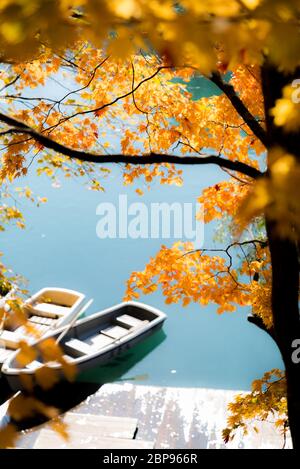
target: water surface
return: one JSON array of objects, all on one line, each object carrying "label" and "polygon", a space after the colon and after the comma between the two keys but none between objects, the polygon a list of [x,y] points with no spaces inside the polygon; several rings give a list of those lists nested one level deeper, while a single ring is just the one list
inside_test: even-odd
[{"label": "water surface", "polygon": [[[181,188],[156,185],[140,199],[135,192],[135,187],[122,187],[121,168],[114,165],[112,174],[105,184],[106,193],[98,193],[87,190],[79,180],[63,180],[62,188],[54,189],[46,178],[35,176],[32,165],[29,176],[23,181],[18,181],[18,185],[27,184],[38,194],[49,197],[48,203],[38,208],[25,201],[19,203],[26,217],[27,227],[24,232],[13,227],[1,234],[1,250],[5,253],[3,261],[16,271],[29,279],[29,288],[32,293],[45,286],[56,286],[70,288],[81,291],[95,299],[90,314],[122,301],[125,290],[125,283],[132,271],[143,269],[146,263],[159,249],[162,243],[171,245],[172,241],[157,239],[112,239],[100,240],[96,235],[96,207],[101,201],[117,203],[119,193],[127,194],[129,203],[139,201],[150,202],[194,202],[203,188],[224,179],[224,173],[212,166],[184,169],[185,185]],[[252,380],[271,368],[282,366],[279,354],[271,339],[263,332],[247,322],[247,308],[218,316],[214,304],[203,307],[193,304],[183,309],[181,305],[166,306],[160,292],[140,299],[167,312],[168,318],[162,331],[109,365],[92,371],[85,375],[85,380],[97,382],[128,379],[142,374],[145,379],[144,384],[179,386],[194,386],[230,389],[248,389]],[[213,243],[213,228],[205,227],[205,247],[211,247]]]}]

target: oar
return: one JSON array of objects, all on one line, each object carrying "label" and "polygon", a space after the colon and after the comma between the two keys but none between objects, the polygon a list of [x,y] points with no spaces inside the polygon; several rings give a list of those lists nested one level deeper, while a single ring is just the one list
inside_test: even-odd
[{"label": "oar", "polygon": [[85,305],[75,316],[68,326],[62,332],[56,340],[56,344],[58,344],[62,339],[69,331],[72,326],[74,325],[80,314],[83,314],[90,306],[93,302],[95,300],[91,299]]}]

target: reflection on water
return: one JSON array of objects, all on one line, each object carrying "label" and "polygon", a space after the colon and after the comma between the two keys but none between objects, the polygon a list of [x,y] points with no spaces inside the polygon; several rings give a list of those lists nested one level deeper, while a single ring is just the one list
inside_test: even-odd
[{"label": "reflection on water", "polygon": [[[95,299],[94,307],[97,312],[122,301],[128,279],[133,271],[143,269],[164,243],[170,248],[174,241],[161,238],[137,239],[98,239],[95,230],[97,221],[96,208],[102,201],[118,204],[120,191],[128,196],[129,204],[137,202],[136,185],[122,187],[122,170],[116,165],[111,168],[110,183],[105,185],[105,194],[87,190],[76,180],[66,180],[59,190],[52,187],[46,177],[37,177],[34,173],[34,162],[29,176],[18,181],[18,185],[30,185],[36,193],[48,198],[49,202],[41,208],[34,207],[29,201],[22,201],[22,211],[27,221],[27,230],[21,232],[11,227],[1,234],[1,250],[7,255],[2,261],[16,272],[23,274],[29,281],[30,293],[34,292],[47,285],[59,286],[84,292],[86,296]],[[247,322],[246,317],[248,310],[240,308],[233,314],[217,315],[215,305],[210,304],[202,308],[197,304],[190,304],[186,309],[179,304],[166,305],[164,296],[158,291],[149,296],[141,296],[141,300],[169,314],[164,328],[169,338],[131,368],[131,357],[127,355],[129,374],[123,372],[121,363],[117,361],[117,366],[100,368],[87,375],[94,381],[125,378],[135,375],[149,374],[148,384],[160,386],[181,386],[247,390],[252,380],[259,378],[266,370],[282,366],[279,354],[273,341],[262,331]],[[153,187],[153,191],[145,191],[143,202],[148,204],[165,202],[170,204],[174,202],[189,203],[196,201],[204,188],[215,185],[225,178],[223,173],[208,165],[198,171],[191,167],[186,167],[183,174],[186,184],[182,187],[165,186]],[[214,224],[205,226],[205,248],[213,247]]]},{"label": "reflection on water", "polygon": [[[79,382],[86,382],[103,384],[116,381],[123,381],[122,377],[129,372],[131,368],[132,368],[147,355],[151,352],[166,339],[166,333],[161,329],[134,347],[115,358],[105,365],[99,366],[78,375],[77,380]],[[140,375],[126,377],[125,381],[138,381],[147,380],[147,374],[138,374]]]}]

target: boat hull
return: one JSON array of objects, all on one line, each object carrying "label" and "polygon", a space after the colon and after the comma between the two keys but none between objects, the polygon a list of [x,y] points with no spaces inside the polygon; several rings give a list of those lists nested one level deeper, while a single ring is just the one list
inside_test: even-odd
[{"label": "boat hull", "polygon": [[[73,361],[76,367],[77,375],[92,368],[106,364],[116,357],[125,352],[155,333],[161,329],[166,318],[165,314],[151,307],[147,307],[139,303],[131,302],[129,303],[124,303],[79,321],[69,330],[65,340],[69,340],[73,337],[83,338],[90,335],[102,325],[107,323],[108,318],[112,317],[114,321],[116,315],[126,312],[132,308],[138,311],[145,324],[137,329],[133,328],[131,334],[130,332],[125,336],[113,341],[112,344],[95,351],[91,354],[87,354],[79,359]],[[30,375],[34,378],[34,370],[18,369],[14,367],[16,363],[16,359],[11,359],[5,363],[2,371],[11,388],[15,391],[24,390],[22,375]],[[54,365],[53,367],[57,372],[59,380],[66,380],[60,365]],[[147,315],[154,316],[150,321],[144,321]],[[56,332],[53,336],[55,340],[60,332]]]},{"label": "boat hull", "polygon": [[[83,362],[77,367],[77,375],[85,371],[89,370],[98,366],[104,365],[121,354],[129,350],[138,344],[158,331],[162,328],[163,323],[159,323],[151,329],[146,331],[132,340],[124,343],[117,347],[113,349]],[[10,375],[4,374],[9,386],[14,392],[21,391],[25,391],[20,375]],[[60,381],[65,381],[66,379],[63,373],[59,369],[59,377]]]}]

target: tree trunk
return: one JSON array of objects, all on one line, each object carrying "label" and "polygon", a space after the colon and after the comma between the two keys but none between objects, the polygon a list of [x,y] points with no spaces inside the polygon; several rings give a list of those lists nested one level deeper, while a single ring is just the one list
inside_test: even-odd
[{"label": "tree trunk", "polygon": [[272,266],[272,306],[275,340],[281,352],[285,367],[287,384],[288,419],[294,448],[300,449],[300,363],[297,364],[292,362],[292,342],[296,339],[300,339],[300,331],[298,301],[298,288],[299,270],[297,250],[295,245],[292,241],[279,239],[274,232],[274,227],[271,222],[267,222],[267,227]]},{"label": "tree trunk", "polygon": [[[276,222],[266,218],[266,223],[272,266],[272,306],[275,340],[281,352],[285,367],[287,384],[287,396],[289,425],[294,449],[300,449],[300,364],[292,362],[292,342],[296,339],[300,339],[300,322],[298,301],[299,287],[299,261],[297,244],[291,240],[278,238],[276,231]],[[268,151],[279,145],[288,152],[294,154],[300,161],[300,141],[299,134],[288,134],[281,128],[274,125],[273,119],[270,114],[270,109],[274,107],[276,99],[281,98],[282,88],[300,76],[298,69],[292,76],[284,75],[271,65],[266,62],[262,68],[262,79],[267,131],[268,135]]]}]

